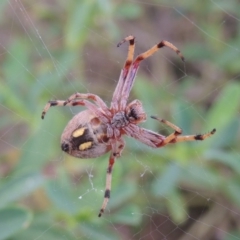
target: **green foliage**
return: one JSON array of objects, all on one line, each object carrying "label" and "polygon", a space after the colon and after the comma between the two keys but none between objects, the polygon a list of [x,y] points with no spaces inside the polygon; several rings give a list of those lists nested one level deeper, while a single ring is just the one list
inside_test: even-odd
[{"label": "green foliage", "polygon": [[[23,7],[11,5],[10,1],[0,1],[0,25],[3,30],[0,34],[1,60],[0,87],[0,149],[1,153],[0,170],[0,239],[22,240],[27,239],[137,239],[138,235],[134,235],[146,229],[151,229],[154,215],[167,216],[176,227],[188,231],[182,223],[199,224],[198,217],[191,217],[190,209],[199,207],[203,216],[206,209],[211,209],[211,203],[222,205],[223,209],[236,216],[228,217],[226,240],[236,239],[240,235],[236,226],[239,226],[238,214],[240,207],[240,157],[239,152],[240,130],[239,110],[240,102],[239,68],[240,62],[238,46],[240,42],[239,21],[240,14],[237,1],[227,4],[222,1],[215,4],[211,1],[176,1],[169,7],[169,1],[156,1],[152,4],[145,4],[104,0],[64,1],[36,1],[22,0]],[[49,99],[65,99],[75,92],[92,92],[100,96],[109,103],[127,52],[127,44],[118,49],[114,46],[124,37],[130,34],[137,37],[137,53],[148,48],[162,37],[166,38],[179,45],[188,62],[182,63],[171,51],[165,50],[142,63],[129,100],[136,98],[141,100],[148,116],[156,115],[172,122],[182,128],[184,135],[202,133],[217,128],[216,134],[205,141],[189,142],[169,145],[161,149],[152,149],[132,139],[126,138],[127,145],[121,157],[114,165],[111,198],[105,213],[101,219],[97,217],[103,198],[108,154],[95,159],[76,159],[63,154],[59,146],[59,140],[63,129],[72,116],[84,108],[51,108],[43,122],[40,117],[42,109]],[[144,127],[166,135],[173,133],[171,129],[148,117]],[[215,229],[215,222],[206,224]],[[234,21],[234,26],[228,23],[229,18]],[[162,223],[154,221],[157,229]],[[232,28],[224,27],[223,20]]]},{"label": "green foliage", "polygon": [[75,239],[74,235],[66,229],[62,228],[61,226],[62,222],[55,222],[55,223],[51,221],[51,217],[46,214],[38,214],[38,215],[34,217],[34,219],[27,229],[27,230],[19,232],[10,239],[17,240],[32,239],[36,238],[42,240],[46,239],[57,240],[65,240],[63,239],[73,240]]},{"label": "green foliage", "polygon": [[32,219],[32,215],[30,211],[27,210],[22,208],[12,207],[6,207],[8,208],[0,209],[0,233],[1,231],[0,240],[5,239],[11,236],[12,236],[21,230],[26,229],[29,225],[30,224]]},{"label": "green foliage", "polygon": [[0,208],[4,207],[9,204],[12,204],[12,202],[20,199],[38,188],[43,184],[44,180],[43,176],[41,174],[37,173],[26,173],[26,172],[18,176],[14,176],[14,178],[12,179],[6,179],[4,182],[3,180],[0,188],[1,200],[0,204]]}]

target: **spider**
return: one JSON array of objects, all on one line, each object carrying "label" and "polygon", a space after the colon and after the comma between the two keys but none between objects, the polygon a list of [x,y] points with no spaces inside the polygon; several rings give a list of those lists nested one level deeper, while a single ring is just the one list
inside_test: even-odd
[{"label": "spider", "polygon": [[151,115],[150,117],[166,125],[174,130],[172,134],[165,136],[147,129],[137,126],[146,120],[147,116],[140,101],[136,100],[128,103],[129,94],[133,86],[137,71],[141,62],[152,55],[161,48],[166,46],[176,52],[184,62],[184,58],[180,51],[171,43],[167,41],[162,41],[151,48],[147,51],[137,56],[134,61],[135,37],[130,35],[122,40],[117,46],[119,46],[128,40],[129,44],[127,58],[120,74],[119,80],[113,94],[112,102],[109,108],[100,97],[91,93],[75,93],[66,100],[54,100],[47,103],[42,113],[42,120],[51,106],[85,106],[87,110],[82,111],[75,115],[69,122],[62,133],[61,140],[61,149],[65,152],[77,158],[95,158],[111,151],[107,168],[106,183],[103,203],[98,216],[101,217],[108,203],[110,197],[112,173],[115,160],[120,157],[125,145],[123,135],[129,136],[153,148],[160,148],[170,143],[174,143],[187,141],[204,140],[215,133],[217,129],[213,129],[211,132],[204,134],[179,136],[182,134],[181,128],[166,120]]}]

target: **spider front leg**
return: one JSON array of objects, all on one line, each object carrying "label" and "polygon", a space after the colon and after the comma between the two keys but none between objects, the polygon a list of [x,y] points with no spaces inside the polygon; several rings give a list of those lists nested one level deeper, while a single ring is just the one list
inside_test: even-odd
[{"label": "spider front leg", "polygon": [[137,56],[133,62],[132,62],[130,67],[128,71],[128,75],[126,77],[122,90],[120,100],[121,98],[120,107],[121,109],[125,107],[129,97],[130,92],[134,83],[135,77],[140,64],[143,60],[148,58],[151,56],[161,48],[166,47],[167,47],[171,49],[184,61],[184,58],[182,54],[178,48],[171,43],[167,41],[164,40],[155,45],[151,48],[143,53]]},{"label": "spider front leg", "polygon": [[69,104],[71,103],[66,104],[66,101],[62,100],[51,100],[53,101],[49,101],[45,106],[42,113],[41,117],[43,120],[45,116],[50,107],[57,106],[64,106],[69,105],[73,106],[80,105],[84,106],[85,105],[84,101],[78,101],[78,103],[74,105],[72,104],[74,103]]},{"label": "spider front leg", "polygon": [[124,83],[129,71],[129,69],[133,61],[134,56],[135,42],[135,37],[134,37],[130,35],[122,40],[117,46],[118,47],[127,41],[129,41],[128,53],[127,58],[125,62],[124,66],[121,72],[118,83],[114,92],[113,95],[111,106],[111,109],[118,109],[118,102],[119,102],[121,98],[121,94]]},{"label": "spider front leg", "polygon": [[102,111],[100,111],[98,107],[92,103],[86,100],[73,100],[68,102],[63,100],[51,100],[53,101],[49,101],[45,106],[42,113],[41,117],[43,120],[45,116],[50,107],[57,106],[85,106],[90,110],[95,113],[95,115],[99,117],[99,120],[100,118],[102,122],[106,123],[108,122],[108,118],[106,117]]},{"label": "spider front leg", "polygon": [[133,61],[134,56],[135,42],[135,37],[134,37],[131,35],[125,38],[119,43],[118,43],[117,47],[121,46],[124,42],[129,41],[128,53],[127,58],[125,62],[123,70],[124,70],[124,74],[123,78],[125,78],[128,72],[129,68],[131,65]]},{"label": "spider front leg", "polygon": [[107,205],[110,198],[111,187],[112,175],[113,166],[117,157],[120,157],[122,150],[124,149],[125,143],[123,139],[119,139],[119,142],[120,144],[117,148],[116,144],[113,144],[112,151],[109,160],[108,168],[107,169],[106,184],[104,196],[104,200],[98,216],[99,217],[101,217],[105,210]]},{"label": "spider front leg", "polygon": [[160,119],[154,116],[152,116],[150,117],[163,123],[175,130],[175,132],[166,137],[162,142],[155,146],[157,147],[161,147],[170,143],[174,143],[188,141],[204,140],[209,137],[213,135],[216,131],[216,129],[213,129],[211,132],[204,134],[191,135],[179,136],[182,132],[182,130],[178,127],[170,122],[163,119]]},{"label": "spider front leg", "polygon": [[85,93],[87,94],[81,93],[77,93],[79,92],[72,94],[65,102],[65,106],[68,102],[69,103],[77,99],[85,99],[94,101],[104,112],[110,116],[111,114],[111,113],[108,108],[104,101],[98,96],[94,94],[90,93]]}]

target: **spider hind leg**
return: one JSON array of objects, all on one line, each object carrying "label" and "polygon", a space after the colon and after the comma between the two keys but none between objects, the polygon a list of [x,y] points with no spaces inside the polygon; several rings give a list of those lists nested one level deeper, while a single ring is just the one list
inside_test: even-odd
[{"label": "spider hind leg", "polygon": [[110,155],[108,167],[107,169],[106,184],[105,190],[103,203],[99,213],[98,216],[99,217],[101,217],[105,210],[107,205],[110,198],[111,188],[112,174],[113,166],[115,162],[115,159],[121,156],[121,152],[122,152],[125,146],[125,143],[123,139],[119,139],[119,145],[113,144],[112,149],[111,155]]},{"label": "spider hind leg", "polygon": [[98,215],[98,217],[101,217],[104,212],[105,209],[110,198],[111,186],[112,175],[112,171],[115,160],[116,157],[114,155],[112,151],[110,158],[109,159],[109,164],[107,169],[106,186],[104,196],[104,200],[102,206]]},{"label": "spider hind leg", "polygon": [[204,140],[209,137],[213,135],[216,131],[215,127],[212,131],[205,134],[189,135],[178,136],[182,134],[182,130],[180,128],[168,121],[154,116],[151,116],[151,118],[163,123],[175,130],[175,132],[166,137],[161,143],[156,146],[157,147],[161,147],[170,143],[174,143],[181,142],[189,141]]}]

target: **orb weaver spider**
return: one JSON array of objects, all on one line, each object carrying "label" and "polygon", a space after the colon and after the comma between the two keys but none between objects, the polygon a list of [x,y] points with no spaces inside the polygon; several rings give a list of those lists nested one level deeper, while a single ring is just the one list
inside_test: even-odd
[{"label": "orb weaver spider", "polygon": [[77,158],[95,158],[111,151],[107,171],[106,184],[103,203],[98,216],[101,217],[105,210],[110,197],[112,173],[113,168],[116,158],[120,157],[125,145],[123,138],[125,134],[153,148],[160,148],[170,143],[174,143],[187,141],[204,140],[215,133],[216,129],[206,134],[190,135],[181,136],[182,132],[181,128],[166,120],[151,115],[150,117],[166,125],[174,130],[168,137],[139,126],[138,125],[146,120],[147,116],[140,101],[136,100],[128,103],[129,94],[133,86],[136,75],[141,61],[149,57],[163,47],[167,47],[175,51],[184,62],[184,58],[180,51],[171,43],[167,41],[162,41],[143,53],[139,55],[134,59],[135,37],[129,35],[116,46],[119,46],[128,40],[129,44],[127,58],[120,74],[119,80],[115,89],[110,107],[97,95],[90,93],[75,93],[66,100],[54,100],[47,103],[42,113],[42,120],[51,106],[85,106],[88,110],[81,111],[70,120],[63,132],[61,138],[61,147],[63,151]]}]

